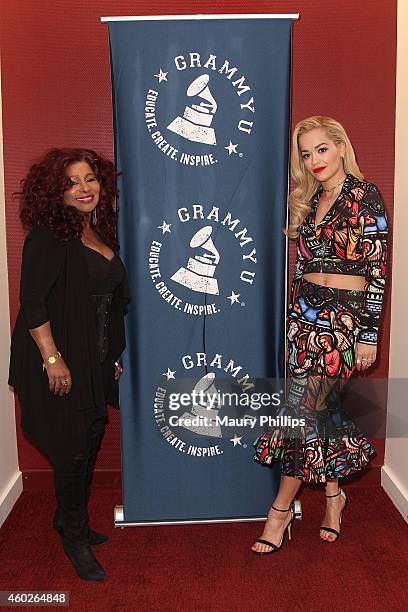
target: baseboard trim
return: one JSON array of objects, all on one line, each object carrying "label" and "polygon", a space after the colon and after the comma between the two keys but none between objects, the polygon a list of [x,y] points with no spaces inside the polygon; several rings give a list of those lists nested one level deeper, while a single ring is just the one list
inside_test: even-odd
[{"label": "baseboard trim", "polygon": [[404,519],[408,524],[408,491],[403,486],[392,470],[387,466],[383,466],[381,470],[381,485]]},{"label": "baseboard trim", "polygon": [[18,470],[12,477],[9,482],[5,488],[1,493],[0,504],[0,529],[3,524],[7,518],[21,494],[23,490],[23,486],[22,473]]}]

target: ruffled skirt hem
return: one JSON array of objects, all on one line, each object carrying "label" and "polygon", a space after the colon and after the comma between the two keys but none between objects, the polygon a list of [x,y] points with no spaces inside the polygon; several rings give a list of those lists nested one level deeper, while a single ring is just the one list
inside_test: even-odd
[{"label": "ruffled skirt hem", "polygon": [[309,435],[307,439],[300,437],[295,438],[286,436],[284,429],[278,429],[271,435],[265,433],[254,442],[255,452],[253,459],[262,464],[271,466],[275,461],[281,461],[281,474],[300,479],[305,482],[312,483],[325,483],[327,479],[342,478],[365,468],[376,451],[373,445],[364,435],[360,434],[353,436],[333,437],[323,438]]}]

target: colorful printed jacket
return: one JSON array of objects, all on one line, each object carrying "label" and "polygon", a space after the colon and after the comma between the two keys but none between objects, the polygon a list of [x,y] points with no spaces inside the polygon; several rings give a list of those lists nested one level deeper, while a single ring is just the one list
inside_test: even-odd
[{"label": "colorful printed jacket", "polygon": [[360,180],[348,173],[340,194],[319,225],[315,228],[315,218],[319,197],[323,190],[321,185],[311,199],[311,211],[301,226],[297,242],[297,260],[293,283],[301,279],[305,273],[317,272],[365,276],[364,303],[361,315],[361,328],[357,341],[371,345],[377,343],[379,321],[382,308],[386,276],[388,224],[386,210],[380,192],[374,184]]}]

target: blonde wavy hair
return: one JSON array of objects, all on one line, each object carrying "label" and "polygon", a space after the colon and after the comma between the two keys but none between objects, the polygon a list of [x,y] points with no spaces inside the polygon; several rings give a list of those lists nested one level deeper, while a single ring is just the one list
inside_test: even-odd
[{"label": "blonde wavy hair", "polygon": [[324,116],[313,116],[299,122],[296,126],[293,133],[291,155],[291,176],[296,185],[289,197],[290,222],[287,230],[283,230],[284,234],[293,239],[298,237],[299,228],[311,210],[310,200],[320,184],[305,168],[299,147],[299,139],[301,135],[315,128],[323,128],[328,138],[334,141],[338,145],[343,142],[345,146],[344,160],[344,171],[353,175],[360,180],[364,178],[357,163],[354,150],[343,126],[333,118]]}]

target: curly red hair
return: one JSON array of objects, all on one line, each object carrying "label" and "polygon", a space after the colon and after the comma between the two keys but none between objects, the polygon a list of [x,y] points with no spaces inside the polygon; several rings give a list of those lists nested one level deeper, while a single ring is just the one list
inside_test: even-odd
[{"label": "curly red hair", "polygon": [[39,226],[47,226],[59,240],[66,240],[80,238],[83,228],[83,217],[74,206],[68,206],[63,203],[63,193],[72,186],[70,180],[66,175],[68,166],[77,162],[84,161],[88,163],[100,184],[100,194],[97,209],[97,221],[95,229],[106,243],[114,250],[118,250],[117,233],[117,173],[112,162],[103,158],[94,151],[89,149],[69,148],[59,149],[55,148],[46,152],[37,163],[32,165],[27,175],[22,181],[22,191],[18,194],[20,198],[20,219],[24,228],[29,231]]}]

